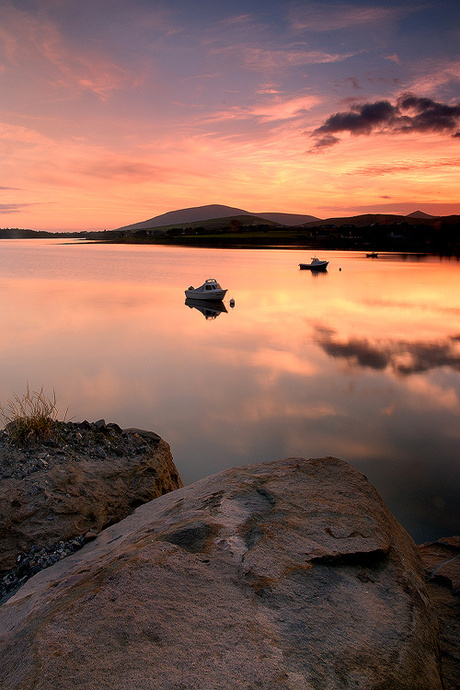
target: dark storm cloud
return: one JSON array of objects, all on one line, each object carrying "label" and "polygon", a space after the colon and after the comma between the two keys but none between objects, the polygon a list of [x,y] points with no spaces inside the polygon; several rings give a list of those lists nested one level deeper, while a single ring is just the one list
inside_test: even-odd
[{"label": "dark storm cloud", "polygon": [[327,148],[341,141],[340,140],[339,138],[332,135],[325,135],[318,140],[315,146],[315,149]]},{"label": "dark storm cloud", "polygon": [[460,104],[453,106],[436,102],[428,98],[418,97],[412,94],[404,94],[398,99],[397,103],[399,111],[411,111],[414,115],[401,117],[401,130],[415,131],[419,132],[430,131],[445,131],[450,132],[455,136],[459,135],[458,128],[460,124]]},{"label": "dark storm cloud", "polygon": [[417,373],[422,373],[435,368],[446,366],[456,371],[460,371],[460,351],[458,347],[458,336],[454,336],[444,341],[436,342],[412,342],[398,341],[372,342],[365,338],[352,338],[345,340],[340,340],[335,332],[325,329],[317,328],[316,343],[330,356],[334,358],[341,358],[351,365],[377,370],[392,369],[395,373],[405,376]]},{"label": "dark storm cloud", "polygon": [[369,134],[374,129],[384,124],[391,124],[395,118],[396,109],[387,101],[382,101],[371,104],[367,104],[359,106],[354,106],[349,112],[339,113],[330,116],[324,125],[315,131],[321,135],[328,135],[343,131],[348,131],[357,134]]},{"label": "dark storm cloud", "polygon": [[425,97],[420,97],[410,93],[405,93],[398,98],[395,106],[387,100],[378,101],[374,103],[360,104],[353,105],[348,112],[341,112],[331,115],[324,124],[315,130],[312,135],[317,141],[314,148],[319,149],[333,145],[339,141],[335,135],[341,132],[348,132],[355,135],[367,135],[384,132],[388,134],[437,132],[450,134],[454,137],[460,137],[460,104],[452,105],[437,102]]}]

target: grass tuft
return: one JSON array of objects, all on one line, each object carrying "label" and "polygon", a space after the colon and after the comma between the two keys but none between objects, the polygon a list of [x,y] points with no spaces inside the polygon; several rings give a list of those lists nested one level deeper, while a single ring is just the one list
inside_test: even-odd
[{"label": "grass tuft", "polygon": [[38,443],[52,439],[55,433],[57,421],[57,412],[56,399],[54,391],[51,399],[47,398],[42,388],[38,391],[31,391],[27,383],[26,393],[21,396],[15,393],[13,399],[8,401],[5,407],[0,403],[0,416],[4,422],[5,430],[11,443],[22,446]]}]

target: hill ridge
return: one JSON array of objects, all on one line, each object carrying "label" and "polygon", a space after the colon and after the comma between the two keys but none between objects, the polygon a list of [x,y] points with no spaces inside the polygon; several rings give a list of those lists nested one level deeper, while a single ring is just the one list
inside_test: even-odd
[{"label": "hill ridge", "polygon": [[199,206],[176,210],[167,212],[143,221],[116,228],[117,231],[138,230],[153,228],[158,228],[163,226],[180,225],[184,224],[236,216],[246,216],[258,217],[262,221],[267,220],[284,225],[288,224],[297,225],[318,220],[322,220],[312,215],[304,214],[278,213],[255,213],[234,207],[218,204],[210,204]]},{"label": "hill ridge", "polygon": [[247,216],[260,219],[261,224],[265,221],[285,226],[298,226],[310,224],[317,222],[335,222],[339,220],[344,223],[351,222],[356,219],[372,218],[376,219],[380,217],[420,220],[433,220],[440,217],[417,210],[407,214],[383,213],[371,213],[321,219],[313,215],[306,214],[278,212],[268,212],[256,213],[242,209],[221,204],[207,204],[203,205],[170,211],[153,217],[143,221],[137,222],[116,228],[114,231],[136,231],[175,225],[181,226],[214,220],[222,220],[226,218],[242,217]]}]

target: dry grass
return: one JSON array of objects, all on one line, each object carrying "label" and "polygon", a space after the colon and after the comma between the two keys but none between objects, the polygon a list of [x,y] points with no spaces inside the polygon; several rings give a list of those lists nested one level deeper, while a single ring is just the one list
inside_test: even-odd
[{"label": "dry grass", "polygon": [[21,396],[14,394],[13,399],[8,401],[5,407],[0,404],[0,416],[4,423],[6,433],[13,444],[22,446],[45,441],[52,438],[56,429],[57,415],[56,397],[54,391],[51,399],[47,398],[42,388],[38,391],[31,391],[27,383],[26,393]]}]

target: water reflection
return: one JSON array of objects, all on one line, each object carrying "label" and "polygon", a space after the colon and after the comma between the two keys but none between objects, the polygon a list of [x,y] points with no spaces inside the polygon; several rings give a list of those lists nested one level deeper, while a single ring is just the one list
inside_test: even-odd
[{"label": "water reflection", "polygon": [[317,279],[324,278],[328,276],[328,272],[327,267],[326,269],[318,270],[313,269],[308,272],[312,277],[312,278]]},{"label": "water reflection", "polygon": [[[354,253],[328,252],[328,279],[306,279],[306,271],[298,271],[301,251],[225,251],[145,247],[67,246],[0,244],[0,271],[2,288],[0,350],[0,400],[5,401],[29,382],[31,389],[56,390],[58,404],[76,420],[105,418],[126,427],[139,426],[159,432],[170,444],[182,478],[187,483],[230,466],[294,456],[318,457],[332,454],[354,464],[372,480],[392,510],[418,542],[460,532],[458,491],[460,484],[460,336],[457,317],[460,312],[460,267],[454,262],[398,260],[386,254],[376,262]],[[193,304],[184,310],[183,284],[191,284],[196,274],[216,275],[231,288],[239,309],[218,311],[210,329]]]},{"label": "water reflection", "polygon": [[327,354],[334,358],[342,358],[351,366],[367,367],[378,370],[390,368],[397,374],[404,375],[425,372],[438,367],[448,367],[460,372],[460,336],[451,336],[441,341],[412,342],[408,341],[385,340],[372,341],[368,338],[351,338],[341,339],[336,331],[318,326],[315,340]]},{"label": "water reflection", "polygon": [[185,304],[192,309],[196,309],[203,314],[206,320],[213,319],[217,318],[221,313],[227,313],[227,310],[223,302],[214,301],[198,300],[190,298],[186,298]]}]

